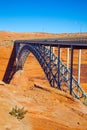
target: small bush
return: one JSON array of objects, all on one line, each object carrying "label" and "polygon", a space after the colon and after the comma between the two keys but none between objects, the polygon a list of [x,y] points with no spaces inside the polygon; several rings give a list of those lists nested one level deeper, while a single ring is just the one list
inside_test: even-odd
[{"label": "small bush", "polygon": [[12,111],[8,113],[11,115],[15,117],[20,120],[24,118],[24,116],[27,112],[28,111],[24,110],[24,107],[20,108],[19,109],[16,105],[13,109],[12,107]]}]

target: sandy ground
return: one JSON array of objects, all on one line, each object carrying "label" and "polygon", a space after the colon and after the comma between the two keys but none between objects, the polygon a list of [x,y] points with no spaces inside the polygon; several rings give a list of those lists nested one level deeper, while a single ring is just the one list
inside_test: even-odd
[{"label": "sandy ground", "polygon": [[[16,86],[12,85],[2,85],[2,83],[1,82],[0,89],[0,102],[1,106],[0,109],[0,129],[5,130],[74,130],[87,130],[87,107],[69,95],[62,92],[54,89],[50,87],[40,84],[35,84],[35,85],[31,87],[29,84],[27,87]],[[19,120],[15,117],[9,114],[10,111],[16,106],[19,108],[25,107],[23,109],[28,111],[25,115],[25,117],[21,120]],[[21,78],[19,77],[17,76],[17,78]]]},{"label": "sandy ground", "polygon": [[[27,59],[23,69],[22,71],[18,71],[14,76],[10,84],[5,84],[1,81],[0,82],[0,129],[3,130],[87,130],[87,106],[86,106],[76,99],[65,93],[50,87],[50,86],[42,69],[37,61],[32,54],[30,54]],[[8,44],[4,42],[4,44],[1,44],[0,49],[0,81],[1,79],[2,80],[8,63],[13,46]],[[82,74],[81,78],[81,82],[86,92],[87,90],[86,83],[86,64],[87,64],[86,60],[84,60],[87,53],[86,51],[82,51],[82,68],[81,72]],[[27,112],[22,120],[19,120],[15,117],[9,114],[11,111],[16,105],[19,109],[20,108],[24,107],[24,110],[27,110]],[[3,33],[0,38],[4,37],[8,39],[11,38],[13,39],[14,37],[18,38],[19,37],[17,34],[13,33],[11,34]],[[78,59],[77,55],[77,51],[75,51],[74,60],[75,58],[74,74],[77,75],[77,59]],[[64,62],[65,58],[64,57],[66,52],[65,49],[61,51],[64,55],[61,57]]]}]

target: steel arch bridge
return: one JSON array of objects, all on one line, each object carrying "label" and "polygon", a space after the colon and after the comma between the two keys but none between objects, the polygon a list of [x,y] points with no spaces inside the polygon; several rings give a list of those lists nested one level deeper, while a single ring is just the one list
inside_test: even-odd
[{"label": "steel arch bridge", "polygon": [[[59,40],[54,40],[50,39],[52,40],[30,40],[32,41],[26,40],[19,40],[14,42],[14,45],[10,59],[3,79],[4,82],[9,83],[13,76],[16,71],[23,69],[26,59],[30,52],[35,56],[42,68],[45,73],[46,76],[51,86],[59,89],[71,94],[76,98],[81,99],[79,98],[87,97],[86,93],[84,91],[78,82],[73,75],[73,53],[74,49],[87,49],[87,41],[83,40],[82,41],[70,39],[66,40],[67,39]],[[62,48],[71,48],[71,66],[70,71],[67,67],[61,60],[60,57],[60,49]],[[52,50],[53,47],[57,47],[58,49],[58,56],[55,55]]]}]

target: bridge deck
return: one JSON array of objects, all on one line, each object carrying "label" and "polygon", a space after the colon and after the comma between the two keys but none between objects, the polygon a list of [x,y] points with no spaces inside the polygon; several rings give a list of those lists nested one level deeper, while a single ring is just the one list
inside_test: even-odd
[{"label": "bridge deck", "polygon": [[52,46],[57,46],[57,48],[59,44],[60,48],[71,48],[71,46],[75,49],[87,49],[87,38],[83,39],[85,38],[80,39],[82,38],[78,39],[77,38],[75,39],[69,38],[71,39],[42,39],[28,40],[17,40],[13,43],[19,43],[23,44],[21,43],[26,44],[39,44],[47,46],[51,45]]}]

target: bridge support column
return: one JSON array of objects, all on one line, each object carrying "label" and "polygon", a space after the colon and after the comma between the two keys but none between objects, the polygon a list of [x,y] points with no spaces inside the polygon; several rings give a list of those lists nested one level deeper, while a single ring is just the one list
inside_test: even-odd
[{"label": "bridge support column", "polygon": [[55,47],[53,47],[53,52],[55,55]]},{"label": "bridge support column", "polygon": [[[67,69],[69,69],[69,47],[67,50],[66,63],[67,61],[66,65],[67,63]],[[67,74],[67,81],[68,79],[68,72]]]},{"label": "bridge support column", "polygon": [[[51,45],[49,46],[50,52],[50,61],[49,59],[50,64],[49,62],[50,68],[50,74],[49,78],[51,79],[52,74],[51,71],[52,71],[51,68],[51,57],[52,59],[51,54],[52,46]],[[50,83],[52,87],[52,82],[50,82]],[[49,81],[50,81],[50,80],[49,79]]]},{"label": "bridge support column", "polygon": [[78,53],[78,82],[80,85],[80,75],[81,63],[81,48]]},{"label": "bridge support column", "polygon": [[58,81],[57,86],[59,90],[60,88],[60,45],[58,45]]},{"label": "bridge support column", "polygon": [[51,67],[51,52],[52,46],[50,44],[50,69]]},{"label": "bridge support column", "polygon": [[73,54],[74,50],[73,46],[71,46],[71,60],[70,58],[71,62],[70,66],[71,64],[70,71],[70,93],[72,96],[72,81],[73,75],[72,77],[73,73],[73,56],[74,52]]},{"label": "bridge support column", "polygon": [[66,58],[67,62],[67,69],[69,69],[69,47],[67,50],[67,58],[66,56],[67,60]]},{"label": "bridge support column", "polygon": [[[81,65],[81,48],[78,52],[78,83],[80,86],[80,77]],[[78,97],[79,95],[80,89],[78,87]]]}]

